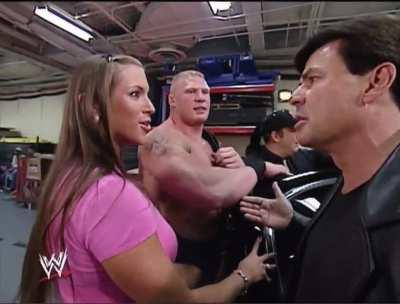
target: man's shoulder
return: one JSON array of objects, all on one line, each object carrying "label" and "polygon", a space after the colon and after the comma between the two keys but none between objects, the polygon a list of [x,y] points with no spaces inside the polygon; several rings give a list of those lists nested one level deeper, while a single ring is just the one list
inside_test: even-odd
[{"label": "man's shoulder", "polygon": [[186,147],[190,146],[187,139],[179,132],[172,126],[166,123],[163,123],[150,131],[146,136],[144,144],[142,145],[142,149],[152,153],[146,154],[148,155],[159,156],[174,155],[182,153],[182,151],[186,151],[191,150]]},{"label": "man's shoulder", "polygon": [[[167,144],[169,135],[165,132],[161,126],[160,126],[153,129],[146,135],[144,143],[141,147],[141,150],[144,150],[148,152],[154,152],[158,155],[162,154],[162,151],[164,151]],[[148,155],[152,155],[150,154],[145,154]]]},{"label": "man's shoulder", "polygon": [[373,177],[364,191],[366,200],[364,212],[367,226],[370,227],[376,227],[386,223],[395,222],[393,221],[400,222],[400,211],[399,207],[400,195],[400,168],[398,164],[400,161],[400,145],[395,150],[389,157],[377,174]]},{"label": "man's shoulder", "polygon": [[156,127],[152,128],[152,129],[147,135],[146,134],[144,147],[146,147],[146,145],[153,144],[154,142],[158,142],[165,141],[169,138],[172,137],[171,132],[168,126],[163,123]]},{"label": "man's shoulder", "polygon": [[148,134],[150,137],[159,134],[168,133],[168,129],[169,129],[168,125],[164,122],[163,123],[157,126],[152,128],[152,129]]},{"label": "man's shoulder", "polygon": [[151,138],[157,138],[161,137],[166,138],[170,140],[176,140],[174,141],[181,139],[182,136],[171,123],[167,120],[162,123],[158,126],[154,128],[148,133],[148,137]]}]

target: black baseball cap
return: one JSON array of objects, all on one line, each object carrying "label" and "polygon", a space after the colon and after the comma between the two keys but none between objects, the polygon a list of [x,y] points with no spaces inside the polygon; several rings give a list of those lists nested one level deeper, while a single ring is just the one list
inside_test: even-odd
[{"label": "black baseball cap", "polygon": [[294,128],[294,127],[296,123],[296,119],[286,110],[279,110],[281,111],[276,111],[268,115],[265,120],[264,125],[264,132],[266,133],[270,133],[273,131],[278,131],[284,128]]}]

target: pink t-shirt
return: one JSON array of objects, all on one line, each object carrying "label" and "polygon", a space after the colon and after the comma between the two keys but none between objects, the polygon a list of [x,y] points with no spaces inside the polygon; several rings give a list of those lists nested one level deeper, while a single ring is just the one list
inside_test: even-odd
[{"label": "pink t-shirt", "polygon": [[133,301],[117,287],[107,274],[100,262],[133,248],[156,233],[166,254],[174,261],[176,256],[177,248],[177,242],[175,233],[151,202],[141,192],[134,184],[126,181],[125,186],[122,178],[114,174],[102,178],[91,186],[77,204],[70,219],[67,223],[64,234],[67,251],[67,262],[71,275],[65,278],[56,277],[55,279],[62,302],[128,302]]}]

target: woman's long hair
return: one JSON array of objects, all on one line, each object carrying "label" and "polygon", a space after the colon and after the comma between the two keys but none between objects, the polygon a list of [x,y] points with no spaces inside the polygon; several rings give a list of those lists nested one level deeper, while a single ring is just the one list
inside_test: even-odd
[{"label": "woman's long hair", "polygon": [[[31,233],[24,260],[21,281],[17,298],[22,302],[44,302],[48,296],[49,282],[40,283],[41,278],[45,275],[41,267],[38,254],[49,256],[49,242],[48,237],[49,227],[56,216],[61,215],[61,225],[57,231],[57,243],[64,247],[63,233],[68,214],[72,211],[74,204],[94,182],[104,175],[114,172],[122,176],[124,172],[119,153],[111,136],[107,114],[107,109],[111,101],[111,96],[119,75],[119,71],[123,65],[134,65],[144,67],[137,59],[129,56],[109,56],[96,55],[91,57],[78,67],[71,77],[65,104],[61,131],[55,157],[45,180],[42,186],[38,200],[38,214]],[[94,115],[98,115],[99,119],[95,119]]]}]

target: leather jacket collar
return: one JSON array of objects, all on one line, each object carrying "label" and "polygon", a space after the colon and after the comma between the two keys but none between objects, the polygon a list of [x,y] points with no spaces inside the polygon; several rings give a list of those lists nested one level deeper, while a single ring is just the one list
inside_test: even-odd
[{"label": "leather jacket collar", "polygon": [[369,228],[376,228],[379,226],[395,221],[400,221],[400,144],[394,150],[374,177],[370,180],[370,184],[365,190],[365,199],[364,210],[361,211],[364,218],[366,227]]}]

